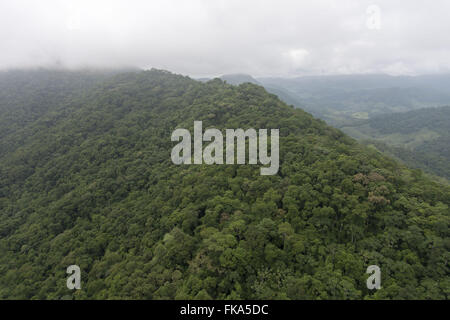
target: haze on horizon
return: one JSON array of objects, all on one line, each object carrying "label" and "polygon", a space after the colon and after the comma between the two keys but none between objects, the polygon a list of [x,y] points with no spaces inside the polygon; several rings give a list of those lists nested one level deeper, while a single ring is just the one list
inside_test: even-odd
[{"label": "haze on horizon", "polygon": [[450,40],[449,1],[437,0],[431,3],[421,0],[402,1],[382,0],[373,1],[343,0],[294,1],[278,0],[249,1],[229,0],[167,0],[141,1],[107,0],[91,1],[81,0],[71,1],[45,0],[41,1],[19,0],[2,0],[0,4],[0,69],[40,67],[87,68],[119,68],[128,67],[149,68],[153,67],[198,77],[234,73],[247,73],[256,76],[288,76],[336,74],[381,73],[396,75],[411,75],[435,73],[448,73],[450,69]]}]

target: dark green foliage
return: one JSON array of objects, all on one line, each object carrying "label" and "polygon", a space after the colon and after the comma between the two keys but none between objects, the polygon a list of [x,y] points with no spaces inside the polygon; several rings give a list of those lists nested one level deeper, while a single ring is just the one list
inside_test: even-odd
[{"label": "dark green foliage", "polygon": [[[391,146],[379,141],[370,140],[362,142],[366,144],[374,145],[377,149],[386,154],[396,158],[413,168],[418,168],[436,176],[434,178],[448,184],[450,177],[450,157],[442,156],[442,151],[444,151],[450,142],[450,140],[437,138],[437,139],[432,141],[427,144],[413,150],[407,148],[396,146]],[[441,177],[445,179],[440,179]]]},{"label": "dark green foliage", "polygon": [[[218,79],[203,83],[163,71],[154,70],[110,76],[79,94],[65,96],[62,102],[49,104],[49,109],[22,123],[22,115],[14,115],[12,128],[0,141],[7,152],[0,152],[0,298],[58,299],[70,295],[78,299],[130,298],[143,299],[415,299],[423,298],[448,299],[450,286],[448,274],[450,190],[363,146],[301,110],[288,107],[261,87],[251,84],[231,86]],[[194,120],[203,120],[203,128],[280,128],[280,170],[276,176],[261,176],[258,165],[173,165],[170,158],[172,130],[181,127],[192,130]],[[373,293],[366,288],[366,267],[372,264],[380,265],[382,272],[382,289]],[[65,269],[72,264],[80,265],[82,272],[82,289],[73,293],[67,289]]]}]

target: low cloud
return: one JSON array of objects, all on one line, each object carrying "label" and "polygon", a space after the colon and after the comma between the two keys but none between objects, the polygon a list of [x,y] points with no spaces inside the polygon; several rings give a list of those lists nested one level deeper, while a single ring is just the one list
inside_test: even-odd
[{"label": "low cloud", "polygon": [[447,38],[450,33],[450,2],[443,0],[433,1],[433,5],[421,0],[401,1],[318,0],[313,2],[276,0],[272,1],[203,0],[123,1],[119,0],[75,1],[45,0],[41,1],[3,0],[0,4],[0,69],[27,67],[123,67],[134,66],[144,68],[156,67],[194,76],[207,76],[241,72],[259,76],[290,76],[310,74],[380,73],[399,74],[417,74],[450,71],[450,43]]}]

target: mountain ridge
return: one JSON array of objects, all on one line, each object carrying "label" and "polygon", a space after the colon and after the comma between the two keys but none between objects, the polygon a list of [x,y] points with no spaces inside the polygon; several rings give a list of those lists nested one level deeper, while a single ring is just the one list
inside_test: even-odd
[{"label": "mountain ridge", "polygon": [[[344,134],[301,110],[288,106],[262,87],[249,83],[233,86],[216,79],[204,83],[164,71],[152,70],[119,74],[70,99],[13,133],[11,149],[0,156],[0,297],[4,299],[60,299],[68,296],[73,299],[344,299],[446,299],[449,286],[448,267],[442,259],[447,254],[450,190],[358,143]],[[258,166],[240,165],[195,165],[175,166],[170,159],[170,133],[177,128],[192,130],[194,120],[202,120],[205,128],[280,128],[280,169],[275,176],[260,176]],[[382,289],[374,293],[366,288],[366,267],[373,264],[380,265],[383,276]],[[80,265],[83,290],[69,291],[66,287],[66,267],[73,264]]]}]

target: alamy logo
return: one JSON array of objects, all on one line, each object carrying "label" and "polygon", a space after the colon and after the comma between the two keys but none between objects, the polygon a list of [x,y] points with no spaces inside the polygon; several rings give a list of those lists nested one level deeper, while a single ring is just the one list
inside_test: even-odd
[{"label": "alamy logo", "polygon": [[379,6],[375,5],[370,5],[366,10],[367,17],[366,24],[367,28],[371,30],[380,30],[381,28],[381,10]]},{"label": "alamy logo", "polygon": [[[259,163],[270,166],[260,168],[261,175],[273,175],[277,173],[279,168],[279,129],[270,129],[270,156],[268,153],[268,141],[267,129],[259,129],[258,135],[255,129],[250,128],[244,131],[243,129],[226,129],[225,152],[225,164],[235,164],[235,148],[237,151],[236,164],[245,164],[246,158],[246,138],[248,138],[248,164],[257,164],[259,158]],[[207,129],[203,134],[202,121],[194,121],[194,144],[193,164],[224,164],[224,141],[222,133],[220,130],[213,128]],[[171,141],[182,141],[173,147],[171,155],[172,162],[177,165],[182,164],[192,164],[191,141],[191,133],[186,129],[175,129],[172,134]],[[203,146],[204,141],[210,142],[204,149]]]},{"label": "alamy logo", "polygon": [[81,271],[79,266],[77,265],[69,265],[71,266],[67,267],[66,273],[71,275],[67,278],[66,284],[68,289],[70,290],[77,289],[77,290],[81,289]]},{"label": "alamy logo", "polygon": [[367,287],[369,290],[376,289],[381,289],[381,270],[379,266],[375,265],[371,265],[367,267],[366,273],[370,274],[366,282]]}]

